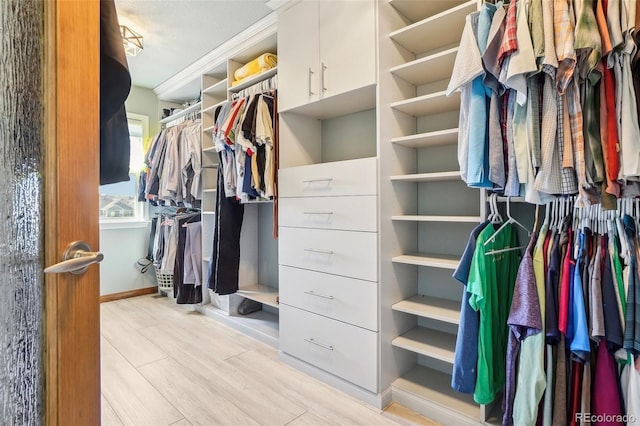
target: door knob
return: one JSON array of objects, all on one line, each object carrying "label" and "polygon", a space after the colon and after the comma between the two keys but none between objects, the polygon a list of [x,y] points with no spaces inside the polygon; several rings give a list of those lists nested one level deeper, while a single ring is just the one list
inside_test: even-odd
[{"label": "door knob", "polygon": [[85,272],[91,264],[101,262],[105,256],[100,252],[92,252],[90,247],[85,241],[76,241],[69,244],[66,249],[62,257],[62,261],[56,264],[50,266],[44,269],[44,273],[63,273],[68,272],[74,274],[81,274]]}]

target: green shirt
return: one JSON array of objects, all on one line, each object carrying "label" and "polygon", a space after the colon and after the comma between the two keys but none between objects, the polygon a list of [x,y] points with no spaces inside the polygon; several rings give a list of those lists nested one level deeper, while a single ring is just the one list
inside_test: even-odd
[{"label": "green shirt", "polygon": [[480,404],[490,404],[505,384],[506,352],[508,333],[507,320],[510,310],[514,285],[520,258],[519,249],[488,256],[487,252],[517,246],[517,237],[512,225],[508,223],[493,240],[485,245],[495,232],[495,226],[488,225],[479,235],[476,244],[476,248],[471,265],[467,288],[470,295],[469,302],[472,308],[479,312],[480,319],[478,337],[478,364],[474,400]]}]

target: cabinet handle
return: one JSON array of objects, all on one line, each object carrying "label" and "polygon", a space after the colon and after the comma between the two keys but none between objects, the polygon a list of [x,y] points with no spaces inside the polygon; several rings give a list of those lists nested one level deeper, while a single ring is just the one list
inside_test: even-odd
[{"label": "cabinet handle", "polygon": [[328,296],[320,294],[317,293],[311,290],[307,291],[304,291],[304,293],[310,295],[326,299],[333,300],[334,300],[334,297],[332,296]]},{"label": "cabinet handle", "polygon": [[311,248],[305,248],[304,251],[306,251],[316,253],[325,254],[330,255],[334,253],[333,251],[319,249]]},{"label": "cabinet handle", "polygon": [[327,87],[325,85],[325,72],[327,68],[323,61],[322,63],[321,76],[321,81],[322,91],[325,92],[327,91]]},{"label": "cabinet handle", "polygon": [[317,342],[312,338],[307,339],[305,338],[304,340],[310,343],[320,347],[327,350],[332,351],[334,350],[334,347],[331,345],[325,345]]},{"label": "cabinet handle", "polygon": [[312,77],[313,73],[314,74],[311,68],[309,66],[308,71],[308,95],[311,96],[315,94],[311,89]]},{"label": "cabinet handle", "polygon": [[303,213],[306,215],[332,215],[333,213],[332,211],[322,212],[315,212],[307,211]]},{"label": "cabinet handle", "polygon": [[321,178],[317,179],[303,180],[304,183],[323,182],[330,182],[334,179],[330,178]]}]

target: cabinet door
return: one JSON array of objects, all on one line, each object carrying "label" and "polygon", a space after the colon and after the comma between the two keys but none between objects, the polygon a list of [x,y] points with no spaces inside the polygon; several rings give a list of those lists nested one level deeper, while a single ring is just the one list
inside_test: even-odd
[{"label": "cabinet door", "polygon": [[303,0],[278,15],[278,77],[279,85],[278,98],[279,110],[284,111],[317,100],[319,95],[319,78],[318,55],[319,44],[318,27],[318,0]]},{"label": "cabinet door", "polygon": [[322,97],[329,97],[376,83],[376,54],[375,7],[373,0],[322,0],[319,5],[320,25],[320,88]]}]

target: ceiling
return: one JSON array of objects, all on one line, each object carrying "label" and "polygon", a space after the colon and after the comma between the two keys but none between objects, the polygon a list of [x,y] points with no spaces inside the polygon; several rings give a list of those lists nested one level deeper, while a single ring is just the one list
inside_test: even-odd
[{"label": "ceiling", "polygon": [[144,37],[144,50],[135,57],[127,57],[133,85],[153,89],[246,28],[268,15],[272,10],[265,5],[265,0],[115,0],[120,23],[129,27]]}]

